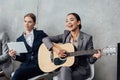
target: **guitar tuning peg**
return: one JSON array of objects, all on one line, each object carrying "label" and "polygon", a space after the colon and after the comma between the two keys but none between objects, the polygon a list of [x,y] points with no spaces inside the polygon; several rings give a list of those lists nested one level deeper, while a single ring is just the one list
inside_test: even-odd
[{"label": "guitar tuning peg", "polygon": [[115,55],[117,53],[117,49],[116,46],[112,45],[113,46],[108,46],[105,48],[103,48],[103,51],[104,55]]}]

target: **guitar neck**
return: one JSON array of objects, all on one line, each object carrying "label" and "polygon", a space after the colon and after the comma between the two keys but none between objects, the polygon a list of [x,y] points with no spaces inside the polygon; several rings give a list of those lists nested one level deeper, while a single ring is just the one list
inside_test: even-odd
[{"label": "guitar neck", "polygon": [[[73,56],[79,56],[92,55],[98,52],[98,50],[93,50],[95,49],[91,50],[84,50],[73,52],[67,52],[68,54],[67,53],[68,57]],[[108,48],[110,47],[102,49],[101,50],[102,56],[114,55],[118,52],[117,51],[116,47],[112,47]]]},{"label": "guitar neck", "polygon": [[73,56],[83,56],[88,55],[92,55],[98,52],[97,50],[80,50],[82,51],[71,52],[67,52],[67,55],[68,57]]}]

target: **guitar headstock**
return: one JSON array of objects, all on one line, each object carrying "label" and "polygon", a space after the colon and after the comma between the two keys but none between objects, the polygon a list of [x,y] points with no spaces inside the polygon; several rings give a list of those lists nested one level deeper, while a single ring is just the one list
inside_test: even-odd
[{"label": "guitar headstock", "polygon": [[102,51],[102,55],[105,56],[112,55],[116,55],[117,53],[117,47],[115,46],[108,46],[104,48],[100,51]]}]

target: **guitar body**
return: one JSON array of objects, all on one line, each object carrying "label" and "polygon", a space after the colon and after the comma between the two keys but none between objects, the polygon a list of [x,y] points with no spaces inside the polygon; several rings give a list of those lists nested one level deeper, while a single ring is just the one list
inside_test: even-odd
[{"label": "guitar body", "polygon": [[[44,72],[50,72],[55,70],[63,66],[72,66],[74,63],[74,56],[65,58],[64,60],[61,60],[55,52],[51,53],[46,47],[44,44],[41,44],[40,49],[39,47],[38,60],[39,68]],[[74,48],[72,44],[68,43],[64,44],[56,44],[54,43],[55,46],[60,47],[68,52],[74,52]],[[52,57],[53,60],[51,60],[51,54],[54,54],[52,55],[53,59]]]}]

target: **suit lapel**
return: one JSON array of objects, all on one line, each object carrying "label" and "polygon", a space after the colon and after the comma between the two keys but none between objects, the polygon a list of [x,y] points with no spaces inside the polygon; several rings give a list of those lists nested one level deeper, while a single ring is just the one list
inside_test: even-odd
[{"label": "suit lapel", "polygon": [[[78,39],[79,43],[78,41],[78,48],[80,51],[83,45],[84,40],[83,39],[83,33],[81,31]],[[63,43],[69,43],[70,41],[70,32],[66,30],[64,33],[64,36]]]},{"label": "suit lapel", "polygon": [[84,42],[83,37],[83,33],[81,31],[78,39],[79,43],[78,41],[78,49],[81,50],[83,45],[83,40]]},{"label": "suit lapel", "polygon": [[35,43],[35,40],[37,40],[36,37],[37,39],[37,34],[36,30],[33,30],[34,38],[32,46],[33,47]]},{"label": "suit lapel", "polygon": [[63,39],[63,43],[69,43],[70,41],[70,33],[67,29],[66,31],[65,29],[64,33],[63,37],[64,35]]},{"label": "suit lapel", "polygon": [[24,35],[24,33],[21,37],[22,41],[24,42],[27,49],[28,50],[32,50],[30,49],[33,48],[35,41],[37,37],[37,33],[36,30],[33,29],[34,38],[33,43],[31,48],[27,43],[25,38]]},{"label": "suit lapel", "polygon": [[28,48],[31,48],[27,43],[25,39],[24,34],[21,36],[22,41],[24,42],[27,49],[28,51]]},{"label": "suit lapel", "polygon": [[69,34],[66,39],[66,43],[70,43],[70,38],[71,40],[70,36],[71,38],[70,34]]}]

